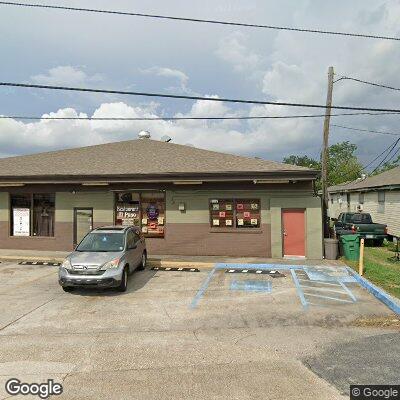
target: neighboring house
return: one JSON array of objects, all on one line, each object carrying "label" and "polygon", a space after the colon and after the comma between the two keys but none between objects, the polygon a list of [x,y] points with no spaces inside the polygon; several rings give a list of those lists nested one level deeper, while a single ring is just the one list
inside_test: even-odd
[{"label": "neighboring house", "polygon": [[374,222],[388,225],[388,234],[400,237],[400,166],[377,175],[358,180],[345,184],[334,186],[328,188],[329,214],[330,218],[336,218],[341,212],[354,211],[361,211],[370,213]]},{"label": "neighboring house", "polygon": [[0,248],[16,249],[69,250],[93,227],[116,224],[139,226],[146,238],[149,254],[244,256],[280,257],[285,256],[303,256],[316,259],[322,258],[321,201],[314,193],[314,182],[320,172],[301,167],[248,157],[237,156],[144,138],[134,140],[0,159]]}]

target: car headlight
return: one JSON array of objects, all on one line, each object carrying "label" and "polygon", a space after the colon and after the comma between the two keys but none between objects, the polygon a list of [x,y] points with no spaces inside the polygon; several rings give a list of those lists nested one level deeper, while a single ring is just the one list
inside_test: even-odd
[{"label": "car headlight", "polygon": [[62,262],[61,267],[65,268],[66,269],[72,269],[72,266],[70,261],[68,258],[66,259]]},{"label": "car headlight", "polygon": [[114,269],[118,268],[120,259],[118,258],[113,260],[112,260],[106,263],[102,266],[102,269]]}]

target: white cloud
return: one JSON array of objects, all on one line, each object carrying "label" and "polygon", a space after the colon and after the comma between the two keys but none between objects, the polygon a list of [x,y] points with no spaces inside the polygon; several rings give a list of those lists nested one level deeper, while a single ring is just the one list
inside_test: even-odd
[{"label": "white cloud", "polygon": [[[274,153],[290,149],[294,151],[297,146],[298,131],[296,127],[297,121],[287,121],[283,124],[273,121],[255,121],[249,124],[242,124],[238,121],[211,121],[193,120],[165,121],[159,120],[155,121],[69,120],[42,120],[31,123],[25,123],[10,119],[0,119],[0,147],[8,149],[8,153],[3,155],[22,154],[71,147],[77,147],[101,143],[123,140],[136,139],[139,131],[148,129],[155,140],[167,135],[173,138],[173,142],[183,144],[190,143],[197,147],[240,154],[265,153],[272,157]],[[153,118],[160,116],[153,104],[148,107],[144,106],[131,106],[122,102],[102,103],[91,116],[95,118],[117,117],[132,118],[142,117]],[[220,102],[197,101],[186,115],[181,113],[174,115],[179,117],[192,116],[232,116],[244,114],[244,110],[235,111]],[[87,117],[87,114],[78,112],[72,108],[67,108],[43,115],[43,117]],[[252,111],[252,115],[262,115],[279,112],[271,107],[257,107]]]},{"label": "white cloud", "polygon": [[265,94],[277,100],[287,100],[293,102],[297,101],[300,102],[305,100],[303,99],[314,99],[319,97],[325,88],[319,84],[321,83],[308,74],[301,66],[294,64],[287,64],[281,61],[278,61],[273,63],[264,76],[262,89]]},{"label": "white cloud", "polygon": [[252,71],[253,72],[259,68],[259,64],[261,60],[259,55],[252,51],[250,49],[247,36],[241,32],[238,31],[222,38],[219,43],[216,53],[221,59],[231,64],[236,72]]},{"label": "white cloud", "polygon": [[[232,33],[228,27],[194,24],[149,24],[138,20],[134,25],[129,19],[110,19],[106,30],[95,29],[98,22],[79,21],[73,26],[81,40],[76,42],[64,41],[69,33],[62,23],[69,17],[60,15],[60,29],[51,33],[39,16],[31,17],[43,22],[43,27],[24,21],[4,18],[4,28],[24,35],[5,50],[3,68],[9,76],[20,69],[20,52],[32,54],[32,65],[47,63],[54,66],[54,60],[68,59],[67,63],[36,76],[28,63],[24,68],[33,81],[46,84],[91,85],[102,77],[93,68],[99,65],[107,72],[107,85],[102,82],[103,87],[147,89],[166,83],[163,91],[192,93],[188,84],[201,94],[214,93],[224,96],[324,104],[326,96],[327,70],[330,65],[335,66],[336,76],[347,75],[400,87],[398,68],[400,61],[400,48],[396,42],[368,39],[251,29],[244,28]],[[109,121],[44,121],[27,124],[15,121],[0,121],[0,143],[5,154],[14,154],[131,138],[135,138],[139,130],[148,129],[156,139],[166,133],[179,143],[192,143],[197,146],[217,150],[258,155],[274,159],[293,153],[307,153],[316,156],[320,148],[323,118],[311,119],[232,121],[127,122]],[[249,9],[235,7],[219,10],[219,18],[285,25],[400,36],[400,2],[385,0],[337,0],[333,6],[317,0],[281,0],[277,3],[255,0]],[[124,115],[128,116],[189,115],[197,116],[246,115],[279,115],[319,113],[324,110],[303,109],[268,106],[240,107],[214,102],[194,102],[190,109],[186,102],[161,100],[159,104],[144,104],[133,106],[127,103],[134,100],[122,96],[88,95],[61,92],[48,96],[46,92],[31,105],[26,96],[39,91],[11,91],[0,98],[0,106],[3,113],[34,114],[36,110],[46,111],[61,107],[57,113],[76,113],[78,109],[95,116]],[[376,107],[398,108],[398,93],[348,81],[340,81],[334,85],[333,104]],[[360,134],[331,127],[331,142],[348,139],[359,144],[360,152],[370,159],[388,145],[389,137]],[[397,116],[361,117],[332,118],[335,123],[368,129],[398,131]],[[169,13],[193,13],[193,3],[173,0],[167,3],[155,0],[155,7],[167,7]],[[142,59],[155,66],[137,74]],[[198,6],[199,14],[209,14],[209,10],[203,4]],[[36,51],[35,42],[47,47],[46,52]],[[132,40],[139,37],[159,38],[163,40]],[[33,42],[24,39],[33,35],[41,39]],[[115,0],[124,8],[126,1]],[[215,10],[215,3],[209,2],[208,6]],[[75,67],[83,63],[91,68]]]},{"label": "white cloud", "polygon": [[97,82],[103,79],[101,74],[96,74],[89,76],[82,70],[76,67],[72,66],[58,66],[48,70],[46,74],[42,74],[31,76],[31,80],[36,83],[40,84],[49,85],[80,85],[85,84],[89,82]]},{"label": "white cloud", "polygon": [[179,86],[177,87],[174,86],[168,89],[178,89],[184,92],[188,91],[187,85],[190,78],[181,70],[164,67],[155,66],[150,68],[141,70],[139,71],[145,74],[152,74],[156,76],[175,79],[178,82]]}]

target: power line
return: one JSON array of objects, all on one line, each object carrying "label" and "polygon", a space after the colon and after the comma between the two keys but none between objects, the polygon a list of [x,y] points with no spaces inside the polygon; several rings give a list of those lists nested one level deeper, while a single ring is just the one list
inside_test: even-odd
[{"label": "power line", "polygon": [[[395,143],[388,153],[380,162],[371,173],[372,174],[378,170],[380,166],[382,166],[388,158],[392,152],[393,152],[400,140],[400,138],[398,139],[397,139]],[[391,159],[390,160],[397,154],[395,152]]]},{"label": "power line", "polygon": [[[398,139],[397,139],[392,143],[382,152],[377,156],[370,162],[368,164],[357,170],[352,170],[345,174],[340,176],[346,179],[351,175],[356,172],[358,174],[359,174],[363,171],[364,171],[388,151],[391,152],[392,150],[397,144],[400,140],[400,138]],[[343,184],[338,184],[340,185],[347,186],[350,184],[354,183],[354,181],[353,181]]]},{"label": "power line", "polygon": [[338,82],[342,80],[349,80],[377,87],[388,89],[396,91],[400,91],[400,88],[398,88],[386,85],[368,81],[366,81],[351,77],[343,76],[339,78],[334,82],[334,83]]},{"label": "power line", "polygon": [[0,1],[0,5],[7,5],[25,7],[74,11],[94,13],[119,15],[158,19],[189,22],[213,24],[217,25],[236,26],[252,28],[260,28],[265,29],[309,33],[350,37],[378,39],[400,41],[399,37],[386,36],[380,35],[352,33],[348,32],[334,31],[315,29],[279,26],[244,23],[227,21],[182,17],[143,13],[119,11],[100,9],[96,9],[72,7],[28,3],[24,3]]},{"label": "power line", "polygon": [[299,103],[283,102],[277,102],[253,100],[234,99],[196,96],[178,95],[155,93],[143,92],[123,91],[99,89],[80,88],[60,86],[42,85],[4,82],[0,82],[0,86],[31,88],[56,90],[75,91],[80,92],[101,93],[138,96],[168,98],[180,99],[199,100],[221,102],[225,102],[247,104],[270,105],[314,108],[347,110],[364,111],[384,112],[395,113],[400,113],[400,109],[371,108],[363,107],[341,106],[333,106],[329,107],[325,105]]},{"label": "power line", "polygon": [[[33,116],[11,115],[13,116],[0,115],[0,119],[37,120],[77,120],[110,121],[159,121],[192,120],[246,120],[269,119],[286,119],[309,118],[321,118],[325,116],[325,114],[314,114],[310,115],[295,115],[273,116],[259,116],[217,117],[206,117],[208,116],[200,117],[55,117]],[[364,113],[361,112],[357,113],[345,113],[331,114],[331,117],[364,115],[395,115],[395,113]],[[370,131],[368,132],[383,133],[376,131]],[[339,125],[332,125],[333,126],[342,127]]]},{"label": "power line", "polygon": [[335,124],[331,124],[331,126],[337,127],[350,130],[363,132],[370,133],[380,134],[385,135],[400,136],[400,133],[387,132],[383,131],[370,130],[357,128],[344,126]]}]

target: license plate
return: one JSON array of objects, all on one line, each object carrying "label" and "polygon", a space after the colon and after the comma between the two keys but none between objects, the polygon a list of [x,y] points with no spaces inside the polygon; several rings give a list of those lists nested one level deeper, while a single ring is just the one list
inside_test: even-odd
[{"label": "license plate", "polygon": [[372,239],[376,236],[372,235],[368,235],[367,233],[366,238],[367,239]]}]

